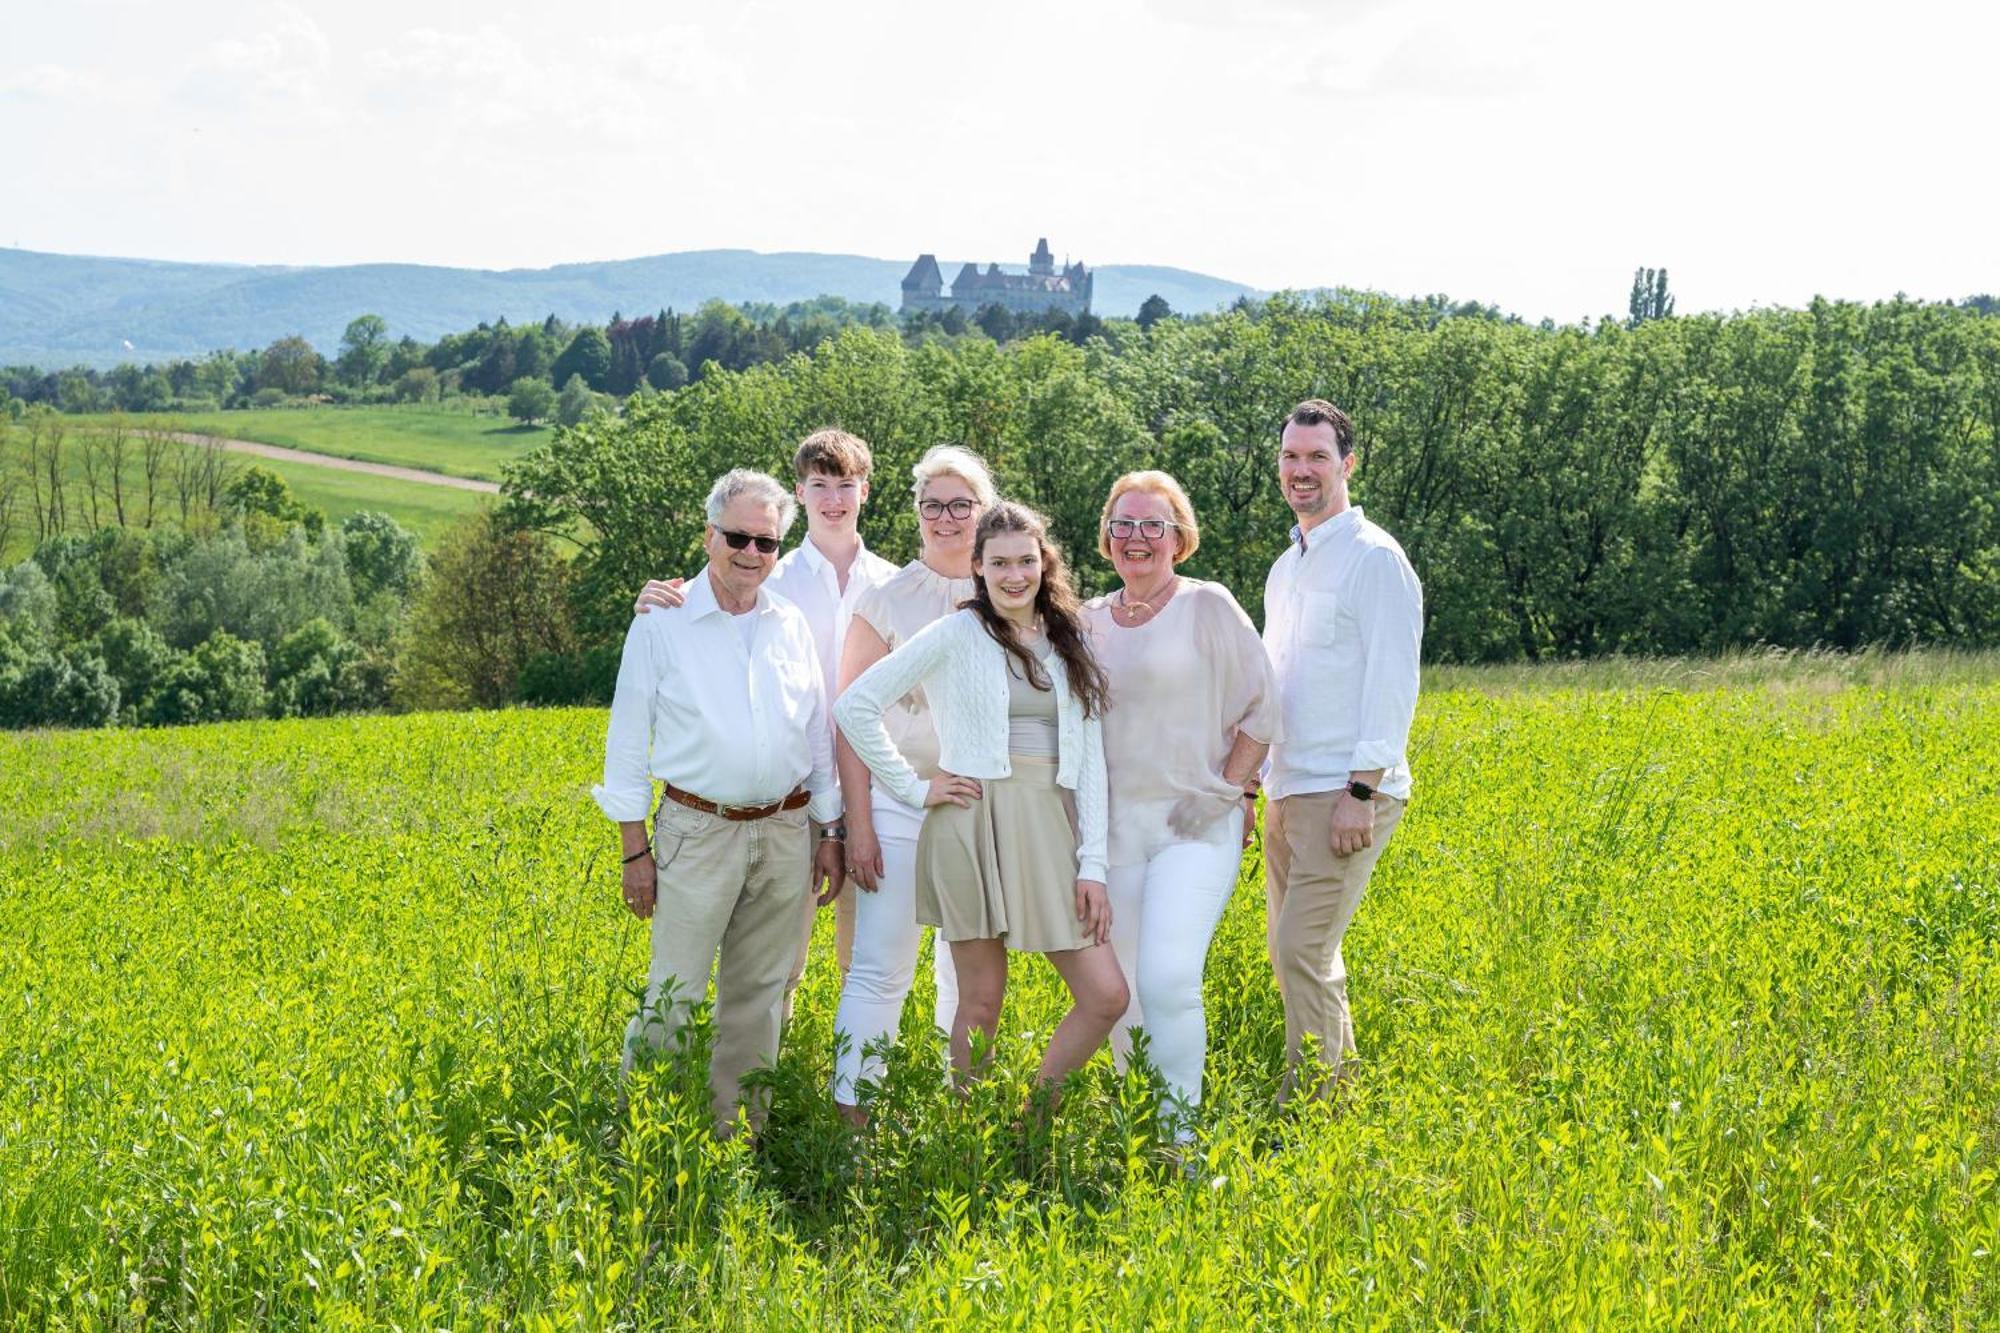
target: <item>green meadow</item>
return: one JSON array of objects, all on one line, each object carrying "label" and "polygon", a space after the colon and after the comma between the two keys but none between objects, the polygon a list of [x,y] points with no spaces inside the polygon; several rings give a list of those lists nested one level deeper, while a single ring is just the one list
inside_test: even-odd
[{"label": "green meadow", "polygon": [[797,1005],[763,1142],[710,1140],[695,1051],[642,1070],[620,1107],[616,1043],[647,961],[646,931],[619,907],[613,832],[586,795],[601,762],[601,711],[470,713],[0,737],[0,1325],[79,1327],[1588,1327],[1980,1328],[2000,1312],[2000,671],[1965,658],[1940,669],[1795,670],[1523,688],[1517,678],[1433,677],[1414,735],[1419,791],[1347,940],[1363,1056],[1330,1105],[1275,1112],[1283,1027],[1266,960],[1255,849],[1209,959],[1209,1118],[1192,1171],[1177,1169],[1154,1136],[1150,1085],[1095,1060],[1048,1131],[1021,1117],[1027,1071],[1060,1010],[1059,985],[1040,959],[1017,965],[992,1078],[962,1100],[944,1090],[925,1003],[913,1003],[869,1134],[847,1134],[824,1098],[837,975],[820,952]]},{"label": "green meadow", "polygon": [[[550,427],[521,425],[503,415],[429,406],[310,407],[230,410],[143,419],[177,430],[257,442],[350,459],[423,469],[461,477],[499,482],[503,465],[551,438]],[[111,415],[74,417],[78,425],[111,423]]]},{"label": "green meadow", "polygon": [[[457,520],[496,499],[472,491],[301,463],[230,454],[228,465],[232,470],[257,465],[281,475],[299,501],[324,511],[334,523],[361,509],[385,512],[430,544]],[[24,488],[14,499],[12,529],[0,546],[0,566],[25,558],[32,553],[35,543],[30,503]],[[65,466],[71,531],[89,531],[82,463],[73,442]],[[26,445],[19,431],[0,427],[0,473],[18,473],[24,463]],[[169,487],[160,502],[163,513],[173,508]],[[132,485],[138,469],[136,460],[128,464],[128,486]]]}]

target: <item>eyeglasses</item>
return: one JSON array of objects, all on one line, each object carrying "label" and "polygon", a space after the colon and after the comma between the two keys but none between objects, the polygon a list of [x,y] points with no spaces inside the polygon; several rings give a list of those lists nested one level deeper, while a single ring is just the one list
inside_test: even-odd
[{"label": "eyeglasses", "polygon": [[780,539],[776,537],[752,534],[739,531],[717,528],[716,529],[730,549],[739,551],[753,544],[758,552],[766,555],[775,553],[779,549]]},{"label": "eyeglasses", "polygon": [[1105,530],[1111,538],[1119,540],[1129,539],[1135,532],[1146,539],[1155,541],[1164,539],[1169,530],[1177,530],[1182,526],[1176,522],[1154,518],[1141,519],[1115,518],[1106,521]]},{"label": "eyeglasses", "polygon": [[971,518],[977,507],[976,501],[968,498],[959,498],[947,502],[932,500],[924,500],[917,505],[918,511],[922,519],[934,521],[943,517],[948,513],[952,519],[963,521]]}]

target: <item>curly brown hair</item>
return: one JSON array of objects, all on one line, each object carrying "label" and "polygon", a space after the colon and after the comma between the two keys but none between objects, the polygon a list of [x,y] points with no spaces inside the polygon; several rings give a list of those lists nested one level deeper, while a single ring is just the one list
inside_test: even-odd
[{"label": "curly brown hair", "polygon": [[[1032,536],[1037,542],[1041,564],[1041,579],[1034,604],[1050,644],[1063,663],[1071,691],[1082,704],[1087,717],[1102,717],[1110,703],[1108,678],[1092,652],[1084,625],[1080,601],[1073,589],[1061,551],[1049,535],[1045,517],[1023,504],[1003,500],[988,508],[979,519],[973,547],[973,564],[981,565],[987,541],[994,536],[1017,533]],[[1053,689],[1035,656],[1021,643],[1014,626],[991,602],[983,576],[974,580],[974,595],[961,606],[974,611],[989,634],[1020,664],[1024,679],[1039,690]]]}]

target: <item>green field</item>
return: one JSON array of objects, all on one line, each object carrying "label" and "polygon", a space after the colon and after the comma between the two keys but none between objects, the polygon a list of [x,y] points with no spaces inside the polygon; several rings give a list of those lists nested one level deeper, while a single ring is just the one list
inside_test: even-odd
[{"label": "green field", "polygon": [[[323,407],[252,409],[146,418],[173,429],[264,443],[352,459],[424,469],[455,476],[500,481],[502,465],[550,439],[549,427],[521,425],[506,417],[428,406]],[[110,423],[110,415],[72,417],[78,426]]]},{"label": "green field", "polygon": [[[762,1146],[712,1144],[685,1060],[642,1073],[619,1111],[616,1044],[646,959],[645,932],[618,905],[614,833],[585,794],[601,763],[602,712],[519,712],[0,737],[0,1326],[652,1327],[1994,1327],[2000,1303],[2000,681],[1959,666],[1857,684],[1830,673],[1773,672],[1721,688],[1516,688],[1462,674],[1425,697],[1414,738],[1419,791],[1347,940],[1363,1057],[1333,1107],[1273,1113],[1283,1036],[1252,858],[1209,960],[1209,1124],[1193,1180],[1161,1159],[1143,1086],[1094,1061],[1048,1137],[1019,1127],[1020,1079],[1059,1011],[1057,982],[1039,959],[1019,963],[993,1080],[962,1103],[943,1091],[932,1047],[898,1059],[874,1133],[847,1138],[823,1096],[836,975],[818,960],[800,997]],[[928,1006],[911,1005],[905,1035],[923,1045]]]},{"label": "green field", "polygon": [[[461,489],[303,464],[231,454],[229,466],[238,469],[256,464],[282,476],[300,501],[325,511],[335,522],[358,510],[377,510],[388,514],[429,544],[456,520],[497,498]],[[26,557],[34,548],[34,533],[25,492],[15,500],[13,531],[0,546],[0,567]],[[80,461],[72,458],[68,467],[71,527],[78,532],[89,530]],[[25,448],[19,434],[0,426],[0,473],[15,473],[22,465]]]}]

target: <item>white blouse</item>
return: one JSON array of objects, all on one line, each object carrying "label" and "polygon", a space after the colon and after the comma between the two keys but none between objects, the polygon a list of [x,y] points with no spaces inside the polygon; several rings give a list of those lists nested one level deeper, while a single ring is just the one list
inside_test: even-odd
[{"label": "white blouse", "polygon": [[1224,585],[1184,577],[1178,590],[1148,622],[1130,627],[1117,623],[1110,610],[1114,598],[1095,598],[1085,609],[1097,658],[1111,682],[1111,704],[1102,726],[1110,785],[1110,865],[1139,865],[1173,842],[1194,841],[1228,846],[1242,790],[1222,773],[1238,732],[1265,743],[1279,739],[1280,701],[1274,671],[1257,630]]},{"label": "white blouse", "polygon": [[[890,793],[908,805],[922,807],[929,785],[893,744],[883,721],[886,710],[921,685],[938,735],[940,770],[981,780],[1010,777],[1007,654],[972,611],[961,610],[932,623],[859,676],[835,703],[835,719],[851,748]],[[1057,657],[1051,673],[1057,707],[1057,784],[1074,792],[1079,830],[1079,879],[1104,880],[1107,851],[1107,798],[1101,724],[1097,718],[1086,716]]]}]

